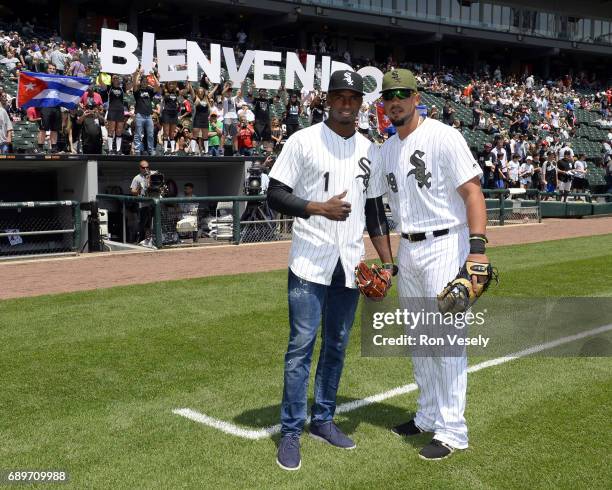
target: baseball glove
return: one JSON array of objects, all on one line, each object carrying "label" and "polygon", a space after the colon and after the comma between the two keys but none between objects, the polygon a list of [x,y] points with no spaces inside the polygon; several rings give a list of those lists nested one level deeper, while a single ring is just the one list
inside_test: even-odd
[{"label": "baseball glove", "polygon": [[[492,280],[498,281],[498,277],[497,270],[493,268],[491,264],[469,261],[467,261],[460,269],[458,274],[437,296],[439,311],[444,314],[450,312],[454,314],[467,311],[486,290]],[[478,280],[476,287],[474,287],[471,278],[474,274]]]},{"label": "baseball glove", "polygon": [[370,267],[364,262],[360,262],[355,269],[355,282],[361,293],[366,297],[376,301],[382,301],[386,295],[391,286],[391,281],[392,271],[390,270],[381,268],[375,264]]}]

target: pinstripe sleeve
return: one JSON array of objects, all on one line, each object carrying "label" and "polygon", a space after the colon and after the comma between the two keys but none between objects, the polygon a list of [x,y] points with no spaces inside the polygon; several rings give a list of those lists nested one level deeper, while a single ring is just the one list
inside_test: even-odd
[{"label": "pinstripe sleeve", "polygon": [[269,177],[275,179],[294,189],[299,180],[300,174],[303,168],[303,156],[301,144],[297,135],[292,135],[287,141],[272,168]]},{"label": "pinstripe sleeve", "polygon": [[381,156],[381,149],[373,143],[368,153],[368,157],[371,162],[371,175],[366,197],[369,198],[373,198],[381,196],[387,192],[386,186],[386,182],[383,170],[383,162]]},{"label": "pinstripe sleeve", "polygon": [[453,128],[449,128],[444,134],[444,143],[442,147],[442,156],[444,173],[455,189],[475,177],[482,175],[482,170],[474,158],[464,138],[459,131]]}]

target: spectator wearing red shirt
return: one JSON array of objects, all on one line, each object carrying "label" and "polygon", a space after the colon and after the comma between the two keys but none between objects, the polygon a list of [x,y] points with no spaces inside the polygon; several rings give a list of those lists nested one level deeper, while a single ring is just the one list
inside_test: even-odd
[{"label": "spectator wearing red shirt", "polygon": [[247,122],[245,116],[241,116],[239,122],[239,126],[237,134],[235,139],[236,143],[236,149],[240,155],[247,156],[251,156],[253,148],[253,136],[255,131]]},{"label": "spectator wearing red shirt", "polygon": [[92,85],[87,90],[82,96],[81,99],[81,103],[85,106],[86,106],[89,99],[93,98],[94,103],[97,107],[103,105],[103,101],[99,93],[95,92]]}]

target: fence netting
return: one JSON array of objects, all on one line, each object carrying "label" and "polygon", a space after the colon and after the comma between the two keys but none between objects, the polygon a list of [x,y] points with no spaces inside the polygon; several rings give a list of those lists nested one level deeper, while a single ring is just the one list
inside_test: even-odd
[{"label": "fence netting", "polygon": [[0,206],[0,257],[30,255],[64,253],[75,251],[75,234],[74,209],[71,204],[61,204],[50,206],[40,207],[32,203],[26,203],[22,206],[11,206],[8,202]]}]

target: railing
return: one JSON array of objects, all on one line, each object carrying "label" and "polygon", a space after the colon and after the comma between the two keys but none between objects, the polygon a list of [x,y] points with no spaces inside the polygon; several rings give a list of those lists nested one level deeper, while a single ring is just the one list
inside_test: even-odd
[{"label": "railing", "polygon": [[34,201],[30,202],[0,202],[0,258],[10,258],[35,255],[41,255],[75,253],[79,250],[81,235],[81,215],[79,202],[74,201]]},{"label": "railing", "polygon": [[221,242],[237,244],[243,243],[273,241],[290,239],[293,219],[280,217],[266,207],[266,195],[248,196],[218,196],[169,198],[125,196],[121,195],[99,194],[97,197],[99,209],[107,209],[109,217],[109,237],[125,243],[132,242],[155,246],[156,248],[178,246],[215,244]]},{"label": "railing", "polygon": [[[542,218],[540,210],[540,191],[533,189],[483,189],[483,193],[485,197],[496,198],[500,201],[497,208],[487,208],[488,225],[492,226],[497,225],[502,226],[508,223],[526,223],[532,221],[536,221],[540,223]],[[515,200],[511,198],[526,197],[528,198],[533,197],[534,204],[525,206],[523,201],[517,199]],[[512,204],[512,207],[506,204],[509,200]]]}]

